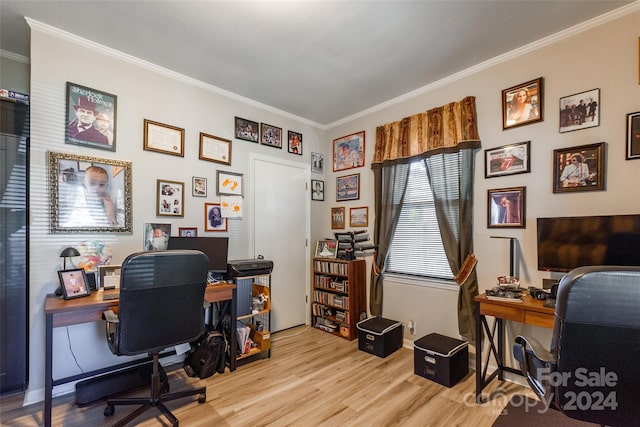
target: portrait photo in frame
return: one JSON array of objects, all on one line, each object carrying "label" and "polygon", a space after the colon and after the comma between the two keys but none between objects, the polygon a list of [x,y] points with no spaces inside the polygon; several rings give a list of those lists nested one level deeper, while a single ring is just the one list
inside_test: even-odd
[{"label": "portrait photo in frame", "polygon": [[90,290],[89,285],[85,271],[81,268],[77,268],[58,271],[58,274],[64,300],[82,297],[90,295]]},{"label": "portrait photo in frame", "polygon": [[320,180],[313,180],[312,178],[311,183],[311,199],[315,201],[324,201],[324,181]]},{"label": "portrait photo in frame", "polygon": [[227,139],[200,132],[199,160],[209,161],[231,166],[232,141]]},{"label": "portrait photo in frame", "polygon": [[605,142],[553,150],[553,159],[554,163],[553,167],[554,179],[553,192],[557,193],[587,191],[596,191],[605,190]]},{"label": "portrait photo in frame", "polygon": [[168,243],[171,233],[172,225],[168,223],[156,223],[144,222],[144,238],[143,247],[145,251],[163,251],[168,249]]},{"label": "portrait photo in frame", "polygon": [[207,178],[201,177],[192,177],[192,196],[199,197],[207,197]]},{"label": "portrait photo in frame", "polygon": [[50,229],[51,233],[108,232],[132,232],[132,166],[130,162],[64,153],[48,152],[50,208]]},{"label": "portrait photo in frame", "polygon": [[542,77],[502,90],[503,130],[515,127],[543,121],[544,106],[543,87],[543,78]]},{"label": "portrait photo in frame", "polygon": [[590,90],[560,98],[560,112],[559,121],[560,125],[559,132],[562,133],[594,127],[600,126],[600,113],[601,109],[600,100],[600,88]]},{"label": "portrait photo in frame", "polygon": [[368,227],[368,207],[356,207],[354,208],[350,208],[350,227]]},{"label": "portrait photo in frame", "polygon": [[157,192],[156,215],[159,216],[167,216],[184,217],[184,182],[171,181],[157,179]]},{"label": "portrait photo in frame", "polygon": [[311,154],[311,171],[314,173],[324,174],[324,157],[322,154],[313,152]]},{"label": "portrait photo in frame", "polygon": [[640,112],[636,112],[627,114],[627,132],[626,130],[627,139],[626,160],[634,159],[640,159]]},{"label": "portrait photo in frame", "polygon": [[526,187],[514,187],[512,188],[496,189],[488,190],[488,228],[525,228],[526,219],[525,212],[525,197]]},{"label": "portrait photo in frame", "polygon": [[276,127],[265,123],[261,123],[260,126],[261,144],[277,148],[282,148],[282,128]]},{"label": "portrait photo in frame", "polygon": [[66,115],[67,121],[65,143],[112,151],[116,151],[116,140],[117,96],[115,95],[69,82],[66,83]]},{"label": "portrait photo in frame", "polygon": [[357,200],[360,198],[359,189],[360,191],[360,173],[339,177],[336,178],[336,201],[340,201]]},{"label": "portrait photo in frame", "polygon": [[252,142],[257,143],[259,142],[259,123],[254,121],[249,120],[238,117],[235,117],[234,127],[235,131],[235,138]]},{"label": "portrait photo in frame", "polygon": [[98,267],[99,275],[99,286],[104,289],[112,289],[119,288],[120,282],[121,265],[103,265]]},{"label": "portrait photo in frame", "polygon": [[288,131],[288,152],[293,154],[302,155],[302,134],[297,132],[292,131]]},{"label": "portrait photo in frame", "polygon": [[217,170],[216,172],[217,182],[216,195],[238,195],[242,196],[244,188],[243,183],[243,174],[223,171]]},{"label": "portrait photo in frame", "polygon": [[185,130],[181,128],[153,121],[144,119],[144,140],[143,149],[176,156],[184,157],[184,148]]},{"label": "portrait photo in frame", "polygon": [[197,237],[197,227],[179,227],[179,237]]},{"label": "portrait photo in frame", "polygon": [[207,232],[227,232],[227,218],[222,217],[222,211],[220,203],[204,203],[204,223],[205,225],[204,230]]},{"label": "portrait photo in frame", "polygon": [[485,178],[489,178],[530,172],[530,141],[527,141],[484,150],[485,156]]},{"label": "portrait photo in frame", "polygon": [[331,229],[345,229],[345,207],[332,207],[331,210]]},{"label": "portrait photo in frame", "polygon": [[338,138],[333,140],[333,171],[335,172],[364,166],[365,146],[365,130]]},{"label": "portrait photo in frame", "polygon": [[316,258],[337,258],[338,242],[339,241],[330,239],[320,240],[316,242],[315,255]]}]

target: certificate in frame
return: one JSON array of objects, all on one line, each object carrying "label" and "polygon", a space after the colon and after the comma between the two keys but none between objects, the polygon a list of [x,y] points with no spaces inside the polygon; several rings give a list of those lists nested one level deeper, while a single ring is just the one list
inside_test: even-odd
[{"label": "certificate in frame", "polygon": [[231,166],[232,141],[227,139],[200,132],[200,136],[199,159],[202,160],[209,161]]},{"label": "certificate in frame", "polygon": [[176,156],[184,157],[184,146],[185,130],[181,128],[145,119],[144,122],[144,150],[153,151]]}]

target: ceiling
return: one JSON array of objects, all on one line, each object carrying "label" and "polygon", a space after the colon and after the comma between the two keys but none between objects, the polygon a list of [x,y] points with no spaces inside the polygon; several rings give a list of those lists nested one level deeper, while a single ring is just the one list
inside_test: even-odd
[{"label": "ceiling", "polygon": [[125,53],[290,114],[321,127],[328,127],[346,118],[429,85],[451,75],[626,5],[632,1],[553,0],[341,1],[167,1],[76,0],[70,1],[0,0],[0,50],[29,57],[29,32],[24,16]]}]

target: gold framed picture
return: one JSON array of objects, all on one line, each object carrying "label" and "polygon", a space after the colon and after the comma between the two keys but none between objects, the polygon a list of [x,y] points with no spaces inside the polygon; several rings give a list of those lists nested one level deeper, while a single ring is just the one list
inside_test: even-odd
[{"label": "gold framed picture", "polygon": [[144,119],[144,150],[153,151],[176,156],[184,157],[184,148],[185,130],[181,128],[153,121]]}]

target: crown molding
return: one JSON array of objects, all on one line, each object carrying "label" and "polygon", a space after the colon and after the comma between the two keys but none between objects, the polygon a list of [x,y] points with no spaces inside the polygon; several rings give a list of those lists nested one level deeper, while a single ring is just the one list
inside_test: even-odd
[{"label": "crown molding", "polygon": [[3,50],[0,49],[0,58],[3,58],[30,65],[30,58],[25,56],[14,53],[9,51]]}]

